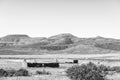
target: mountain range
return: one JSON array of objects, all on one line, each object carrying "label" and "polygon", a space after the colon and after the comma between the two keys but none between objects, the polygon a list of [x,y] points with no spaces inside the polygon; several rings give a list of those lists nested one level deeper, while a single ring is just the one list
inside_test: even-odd
[{"label": "mountain range", "polygon": [[60,34],[49,37],[48,38],[44,37],[30,37],[27,35],[16,34],[10,35],[5,36],[0,38],[0,55],[30,55],[47,54],[104,54],[118,52],[120,51],[120,39],[106,38],[98,36],[97,37],[85,38],[80,38],[69,33],[63,33],[65,34]]}]

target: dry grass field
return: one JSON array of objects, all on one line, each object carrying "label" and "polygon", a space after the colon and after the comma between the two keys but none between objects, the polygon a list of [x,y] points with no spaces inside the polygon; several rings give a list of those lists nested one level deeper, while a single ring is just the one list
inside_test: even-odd
[{"label": "dry grass field", "polygon": [[120,80],[120,73],[116,73],[113,75],[108,75],[107,78],[111,80]]},{"label": "dry grass field", "polygon": [[[1,58],[0,61],[0,68],[12,69],[13,68],[18,69],[22,67],[23,67],[22,64],[23,60],[21,59],[36,59],[36,60],[40,59],[40,61],[44,61],[45,59],[54,60],[57,58],[60,63],[61,63],[59,68],[27,68],[28,71],[34,74],[36,70],[37,71],[41,71],[44,70],[49,72],[52,74],[50,75],[35,75],[28,77],[12,77],[0,78],[0,80],[70,80],[69,78],[65,76],[65,70],[70,67],[74,65],[77,65],[75,64],[63,64],[63,62],[70,61],[75,60],[73,59],[78,59],[79,61],[79,65],[81,65],[81,64],[90,62],[90,61],[96,64],[98,64],[99,61],[101,65],[102,64],[103,64],[107,66],[120,66],[120,54],[118,53],[114,54],[110,53],[111,54],[101,54],[81,55],[75,54],[77,55],[71,54],[70,55],[64,54],[58,54],[48,55],[50,54],[42,55],[31,55],[33,56],[29,55],[1,55],[0,58]],[[114,73],[116,74],[106,76],[108,79],[113,80],[120,80],[120,73]]]},{"label": "dry grass field", "polygon": [[39,76],[25,77],[15,77],[7,78],[9,77],[5,78],[0,78],[0,80],[71,80],[69,78],[65,76],[60,76],[52,75],[48,76],[50,75],[41,75],[43,76]]},{"label": "dry grass field", "polygon": [[30,56],[32,55],[0,55],[0,58],[4,58],[2,59],[6,58],[10,59],[8,58],[12,58],[15,59],[13,58],[18,59],[25,59],[34,58],[32,59],[36,58],[40,59],[44,58],[42,59],[51,58],[61,58],[66,59],[70,58],[73,59],[71,58],[75,59],[73,58],[78,59],[86,59],[91,58],[91,59],[95,58],[104,59],[113,59],[111,58],[115,59],[119,59],[120,57],[120,52],[116,53],[112,53],[104,54],[66,54],[68,53],[64,54],[48,54],[34,55]]},{"label": "dry grass field", "polygon": [[[26,77],[8,77],[0,78],[0,80],[70,80],[68,77],[59,75],[55,76],[57,75],[40,75],[42,76],[38,76]],[[107,79],[112,80],[120,80],[120,74],[115,74],[113,75],[109,75],[108,74]]]}]

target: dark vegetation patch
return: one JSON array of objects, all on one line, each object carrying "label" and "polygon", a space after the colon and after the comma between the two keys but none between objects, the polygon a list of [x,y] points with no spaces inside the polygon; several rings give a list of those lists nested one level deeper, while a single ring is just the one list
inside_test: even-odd
[{"label": "dark vegetation patch", "polygon": [[0,77],[7,77],[20,76],[29,76],[29,72],[25,69],[13,70],[8,70],[0,69]]},{"label": "dark vegetation patch", "polygon": [[76,65],[67,69],[66,72],[68,77],[72,80],[106,80],[105,76],[109,74],[109,72],[113,71],[118,72],[119,72],[120,68],[120,67],[112,67],[101,65],[98,66],[91,62],[87,64],[77,65]]},{"label": "dark vegetation patch", "polygon": [[30,73],[29,71],[25,69],[14,70],[10,69],[12,70],[8,70],[0,69],[0,77],[13,77],[22,76],[26,76],[39,75],[50,75],[51,73],[47,71],[43,70],[44,71],[36,71],[34,75],[34,73]]},{"label": "dark vegetation patch", "polygon": [[67,46],[69,45],[35,45],[37,46],[33,45],[34,46],[30,45],[31,46],[27,45],[29,46],[23,46],[18,48],[23,48],[23,49],[27,48],[25,49],[30,48],[34,49],[47,50],[63,50],[69,47]]},{"label": "dark vegetation patch", "polygon": [[36,75],[50,75],[51,73],[47,71],[43,70],[44,71],[36,71]]},{"label": "dark vegetation patch", "polygon": [[45,50],[63,50],[69,47],[67,46],[63,46],[57,45],[59,46],[41,46],[40,49]]},{"label": "dark vegetation patch", "polygon": [[113,50],[120,51],[120,43],[108,43],[98,44],[99,43],[95,44],[95,47],[99,47],[100,48]]}]

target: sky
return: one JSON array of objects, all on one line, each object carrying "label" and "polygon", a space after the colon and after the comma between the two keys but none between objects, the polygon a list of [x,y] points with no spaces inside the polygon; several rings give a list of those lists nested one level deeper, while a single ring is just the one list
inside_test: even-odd
[{"label": "sky", "polygon": [[76,36],[81,37],[90,37],[101,36],[105,37],[116,38],[120,39],[120,0],[0,0],[0,37],[10,34],[26,34],[32,37],[47,37],[63,33],[70,33]]}]

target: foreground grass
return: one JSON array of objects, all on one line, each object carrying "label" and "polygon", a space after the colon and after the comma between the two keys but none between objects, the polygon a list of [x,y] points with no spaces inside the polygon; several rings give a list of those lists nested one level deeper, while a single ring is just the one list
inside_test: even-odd
[{"label": "foreground grass", "polygon": [[[25,77],[8,77],[0,78],[0,80],[70,80],[67,76],[55,75],[39,75],[39,76]],[[106,76],[108,80],[120,80],[120,73],[115,73],[114,75],[110,75]]]},{"label": "foreground grass", "polygon": [[8,77],[0,78],[0,80],[71,80],[69,78],[65,76],[55,75],[39,75],[39,76],[25,77]]}]

